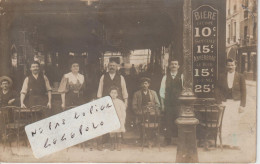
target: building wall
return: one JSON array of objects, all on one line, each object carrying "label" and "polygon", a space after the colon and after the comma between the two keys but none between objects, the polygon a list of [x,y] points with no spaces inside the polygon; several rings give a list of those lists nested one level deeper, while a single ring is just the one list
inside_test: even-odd
[{"label": "building wall", "polygon": [[227,5],[226,12],[227,13],[226,20],[226,49],[227,57],[235,58],[238,62],[238,69],[236,70],[246,75],[246,79],[256,80],[256,74],[257,68],[256,70],[257,40],[257,0],[226,0]]},{"label": "building wall", "polygon": [[242,8],[240,3],[239,0],[227,0],[227,6],[226,10],[227,15],[226,20],[227,18],[226,27],[226,39],[227,43],[226,46],[229,47],[235,45],[233,44],[237,44],[240,38],[239,39],[240,32],[239,34],[240,29],[240,25],[239,27],[241,16]]}]

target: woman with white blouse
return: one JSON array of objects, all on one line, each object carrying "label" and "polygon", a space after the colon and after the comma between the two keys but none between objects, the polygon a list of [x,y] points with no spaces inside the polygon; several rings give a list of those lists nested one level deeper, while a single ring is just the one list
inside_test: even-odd
[{"label": "woman with white blouse", "polygon": [[85,83],[84,77],[83,75],[79,73],[79,63],[75,61],[71,63],[71,72],[68,73],[64,75],[61,81],[58,91],[61,95],[62,104],[61,106],[63,110],[67,107],[72,106],[76,106],[80,105],[84,103],[83,96],[83,91]]}]

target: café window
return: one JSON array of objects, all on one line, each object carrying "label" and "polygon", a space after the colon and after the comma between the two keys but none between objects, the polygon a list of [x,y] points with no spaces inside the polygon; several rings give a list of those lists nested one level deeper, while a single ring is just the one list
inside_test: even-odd
[{"label": "caf\u00e9 window", "polygon": [[248,32],[247,34],[248,28],[248,26],[245,26],[244,29],[244,39],[247,40],[247,36]]},{"label": "caf\u00e9 window", "polygon": [[236,3],[233,8],[234,14],[236,12],[237,8]]},{"label": "caf\u00e9 window", "polygon": [[244,17],[245,19],[248,18],[248,0],[244,0],[243,6],[244,8]]},{"label": "caf\u00e9 window", "polygon": [[234,22],[233,27],[234,28],[233,33],[233,42],[236,42],[236,30],[237,26],[236,28],[236,22]]}]

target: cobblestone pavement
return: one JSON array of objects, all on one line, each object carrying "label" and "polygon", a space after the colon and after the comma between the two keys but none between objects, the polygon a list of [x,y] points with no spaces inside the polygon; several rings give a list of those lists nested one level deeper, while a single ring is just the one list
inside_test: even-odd
[{"label": "cobblestone pavement", "polygon": [[[15,148],[14,144],[12,148],[13,149],[7,148],[3,152],[3,147],[4,146],[0,145],[0,161],[5,162],[175,162],[177,149],[177,145],[172,145],[168,147],[161,147],[160,151],[158,147],[154,147],[150,149],[146,148],[142,151],[140,146],[134,143],[132,144],[122,144],[122,151],[110,151],[109,149],[105,149],[101,151],[94,149],[91,152],[88,146],[85,150],[77,146],[53,154],[39,159],[34,158],[31,149],[28,147],[22,146],[19,151]],[[222,152],[219,148],[207,151],[202,148],[198,148],[198,152],[199,162],[206,162],[210,163],[217,162],[234,162],[247,163],[255,161],[256,145],[256,137],[255,139],[256,131],[256,82],[247,81],[247,94],[248,92],[246,111],[242,119],[243,125],[241,129],[244,135],[244,145],[241,150],[237,150],[225,149],[224,148]]]}]

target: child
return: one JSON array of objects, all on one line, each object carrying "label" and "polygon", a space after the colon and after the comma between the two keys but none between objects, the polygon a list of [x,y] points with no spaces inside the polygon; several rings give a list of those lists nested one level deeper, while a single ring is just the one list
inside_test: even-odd
[{"label": "child", "polygon": [[117,114],[119,118],[120,124],[121,125],[120,128],[110,133],[111,145],[111,150],[117,149],[119,152],[121,149],[121,140],[122,136],[121,133],[126,131],[125,128],[126,110],[126,106],[123,101],[117,98],[118,96],[118,88],[114,86],[113,85],[110,89],[110,95],[114,104]]}]

